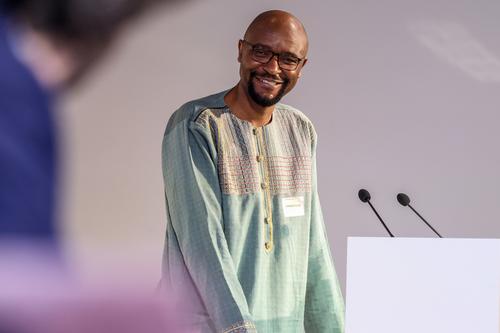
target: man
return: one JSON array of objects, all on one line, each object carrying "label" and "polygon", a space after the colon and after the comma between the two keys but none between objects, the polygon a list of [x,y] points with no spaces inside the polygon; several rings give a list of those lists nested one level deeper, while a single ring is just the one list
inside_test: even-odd
[{"label": "man", "polygon": [[50,333],[65,332],[179,332],[161,304],[136,290],[107,288],[105,294],[93,288],[82,289],[65,263],[55,222],[56,191],[58,170],[57,165],[56,131],[53,111],[55,97],[83,77],[104,54],[124,25],[155,3],[174,1],[168,0],[0,0],[0,332]]},{"label": "man", "polygon": [[186,297],[193,302],[190,309],[197,332],[309,332],[343,332],[343,301],[330,254],[318,197],[315,162],[316,134],[310,121],[299,111],[278,102],[286,94],[293,89],[307,60],[308,40],[303,26],[297,18],[286,12],[275,10],[264,12],[255,18],[238,44],[238,60],[240,64],[240,82],[228,91],[187,103],[174,113],[167,126],[163,143],[163,171],[166,190],[168,221],[164,259],[164,280],[168,284],[182,289]]},{"label": "man", "polygon": [[112,1],[92,0],[0,0],[0,239],[36,241],[57,245],[58,241],[55,219],[56,212],[57,162],[56,134],[53,111],[54,96],[79,80],[105,52],[124,24],[148,7],[162,0],[134,0]]},{"label": "man", "polygon": [[54,208],[56,173],[56,154],[53,116],[50,111],[52,104],[52,97],[22,61],[15,40],[21,37],[14,33],[14,28],[8,18],[2,15],[2,8],[0,8],[0,197],[0,236],[55,242]]}]

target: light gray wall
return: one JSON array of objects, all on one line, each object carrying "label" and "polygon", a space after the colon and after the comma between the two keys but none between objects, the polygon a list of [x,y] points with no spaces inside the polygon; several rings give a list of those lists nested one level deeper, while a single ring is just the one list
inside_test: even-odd
[{"label": "light gray wall", "polygon": [[165,223],[165,213],[160,162],[160,146],[165,124],[172,112],[186,101],[231,87],[238,81],[237,43],[251,19],[261,11],[274,8],[289,10],[303,20],[310,37],[309,61],[296,88],[284,101],[299,108],[314,121],[319,137],[319,187],[332,250],[341,281],[345,284],[346,240],[347,236],[385,236],[384,231],[370,210],[357,199],[357,190],[363,186],[372,192],[372,200],[397,236],[433,236],[410,211],[398,205],[394,197],[400,190],[410,194],[415,207],[446,237],[500,237],[499,183],[500,155],[497,148],[500,137],[498,129],[500,97],[500,4],[497,0],[381,1],[221,1],[194,1],[167,11],[159,11],[130,27],[112,53],[80,88],[73,92],[63,103],[62,122],[65,139],[64,229],[68,251],[76,267],[85,277],[99,276],[106,267],[141,276],[141,281],[152,284],[159,278]]}]

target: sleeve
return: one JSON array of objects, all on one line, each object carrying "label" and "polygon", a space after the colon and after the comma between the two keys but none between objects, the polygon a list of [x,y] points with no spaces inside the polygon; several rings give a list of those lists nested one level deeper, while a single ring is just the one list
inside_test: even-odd
[{"label": "sleeve", "polygon": [[189,120],[182,120],[175,125],[169,124],[163,141],[162,158],[166,197],[172,227],[177,238],[185,265],[214,324],[217,332],[232,333],[256,332],[243,290],[237,276],[236,271],[223,230],[222,199],[218,178],[215,149],[209,130]]},{"label": "sleeve", "polygon": [[0,234],[9,237],[44,241],[53,246],[56,253],[59,248],[59,237],[56,223],[55,208],[57,177],[56,169],[57,155],[55,137],[52,120],[47,100],[35,94],[29,86],[19,96],[9,94],[9,87],[4,87],[0,81]]},{"label": "sleeve", "polygon": [[325,227],[321,210],[317,188],[316,151],[316,136],[313,130],[312,161],[312,189],[311,218],[307,280],[305,307],[305,332],[310,333],[344,333],[344,305],[343,298],[331,255]]}]

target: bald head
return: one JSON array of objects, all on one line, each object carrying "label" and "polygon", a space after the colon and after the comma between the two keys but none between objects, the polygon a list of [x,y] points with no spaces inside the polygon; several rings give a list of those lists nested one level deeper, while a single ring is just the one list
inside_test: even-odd
[{"label": "bald head", "polygon": [[302,70],[307,61],[308,39],[303,25],[295,16],[284,11],[272,10],[261,13],[253,20],[247,29],[243,38],[238,43],[238,61],[240,65],[240,80],[238,84],[239,96],[245,96],[258,114],[263,110],[272,110],[275,104],[279,102],[281,98],[293,89],[301,75]]},{"label": "bald head", "polygon": [[295,42],[301,43],[303,46],[301,57],[306,57],[308,48],[308,39],[307,34],[303,25],[297,17],[285,11],[279,10],[270,10],[260,14],[251,22],[246,31],[244,37],[245,40],[252,40],[259,37],[262,33],[274,33],[281,36],[281,38],[288,38]]}]

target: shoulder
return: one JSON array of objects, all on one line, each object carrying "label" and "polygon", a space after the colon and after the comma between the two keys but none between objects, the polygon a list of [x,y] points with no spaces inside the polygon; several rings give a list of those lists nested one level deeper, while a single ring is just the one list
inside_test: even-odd
[{"label": "shoulder", "polygon": [[[8,41],[8,36],[0,15],[0,140],[0,147],[4,148],[11,147],[6,142],[13,143],[18,146],[16,153],[21,153],[21,147],[35,151],[40,149],[52,151],[54,137],[53,116],[51,112],[52,95],[42,87],[28,67],[23,64],[15,55]],[[36,152],[32,157],[40,155]],[[7,142],[6,138],[10,138]]]},{"label": "shoulder", "polygon": [[9,33],[7,29],[5,20],[1,16],[0,12],[0,89],[0,101],[3,110],[10,107],[29,108],[39,109],[38,105],[45,107],[49,102],[48,98],[49,94],[36,79],[31,70],[17,57],[12,45],[13,38]]},{"label": "shoulder", "polygon": [[204,111],[211,109],[216,109],[224,107],[224,96],[226,91],[211,95],[190,101],[184,104],[175,111],[171,116],[167,124],[165,135],[179,126],[188,127],[193,123],[201,121],[204,117]]},{"label": "shoulder", "polygon": [[316,140],[316,132],[313,124],[309,118],[301,111],[291,106],[279,102],[276,106],[276,110],[285,121],[291,126],[296,126],[302,130],[306,135],[310,136],[311,140]]}]

